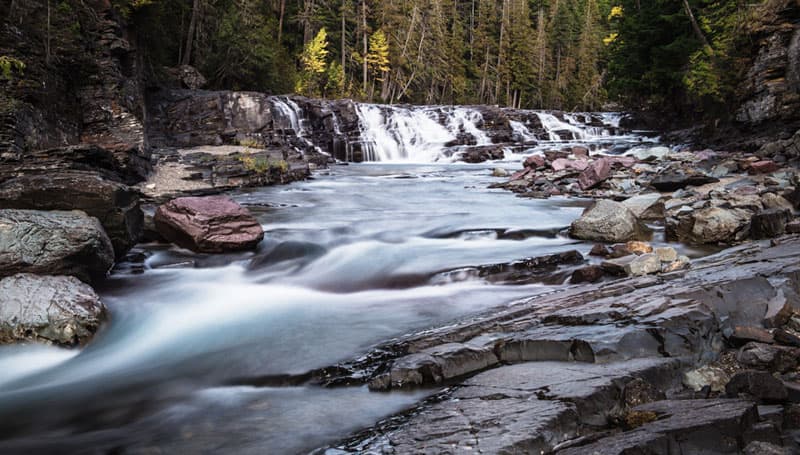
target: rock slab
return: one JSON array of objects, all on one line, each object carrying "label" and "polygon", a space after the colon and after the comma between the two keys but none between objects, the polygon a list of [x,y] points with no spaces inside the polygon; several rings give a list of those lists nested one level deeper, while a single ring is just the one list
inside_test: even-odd
[{"label": "rock slab", "polygon": [[638,219],[629,208],[618,202],[607,200],[599,200],[582,214],[580,218],[572,223],[570,230],[570,235],[576,238],[587,240],[613,242],[624,242],[630,240],[645,240],[651,235],[651,230]]}]

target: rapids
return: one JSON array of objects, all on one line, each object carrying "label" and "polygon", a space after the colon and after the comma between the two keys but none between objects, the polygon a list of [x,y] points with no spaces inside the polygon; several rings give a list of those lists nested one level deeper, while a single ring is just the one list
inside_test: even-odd
[{"label": "rapids", "polygon": [[[383,340],[438,325],[547,290],[542,285],[500,286],[477,280],[442,280],[437,273],[460,267],[502,262],[572,249],[586,253],[591,245],[574,241],[560,233],[581,211],[586,202],[566,199],[530,200],[487,187],[499,179],[490,176],[493,167],[517,170],[523,157],[557,143],[587,143],[607,147],[641,138],[611,136],[601,128],[581,126],[576,116],[565,122],[549,114],[539,115],[549,134],[545,141],[495,162],[471,166],[441,160],[445,145],[460,131],[474,136],[476,144],[488,143],[477,112],[466,108],[395,108],[389,112],[372,105],[360,105],[363,134],[372,144],[373,163],[331,166],[307,182],[241,191],[231,195],[254,213],[266,229],[266,238],[254,253],[208,256],[158,244],[140,244],[130,262],[120,264],[98,291],[109,308],[110,321],[87,347],[76,351],[44,346],[9,346],[0,351],[0,453],[90,453],[110,451],[117,453],[305,453],[412,405],[426,393],[370,393],[363,387],[324,389],[300,383],[284,387],[242,387],[240,378],[285,378],[356,357]],[[275,108],[299,134],[305,130],[297,107],[284,100]],[[521,121],[511,125],[523,141],[537,140]],[[444,112],[449,117],[444,123],[434,119]],[[609,125],[619,119],[606,115]]]}]

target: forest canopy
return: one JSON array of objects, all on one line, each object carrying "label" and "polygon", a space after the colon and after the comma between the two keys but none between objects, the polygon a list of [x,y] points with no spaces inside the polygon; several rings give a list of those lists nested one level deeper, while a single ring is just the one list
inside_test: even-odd
[{"label": "forest canopy", "polygon": [[[317,97],[347,97],[375,102],[430,104],[494,104],[519,108],[598,109],[611,100],[630,108],[679,105],[698,110],[721,109],[734,93],[735,82],[741,73],[741,49],[748,46],[744,25],[755,16],[754,8],[767,2],[748,3],[741,0],[242,0],[112,0],[136,33],[138,46],[151,75],[156,76],[165,68],[191,64],[208,79],[209,88],[285,93],[294,92]],[[39,0],[53,15],[48,24],[69,23],[57,17],[78,0]]]}]

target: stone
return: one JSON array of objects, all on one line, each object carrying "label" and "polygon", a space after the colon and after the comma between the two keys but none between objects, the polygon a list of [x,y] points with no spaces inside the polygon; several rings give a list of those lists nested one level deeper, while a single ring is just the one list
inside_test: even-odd
[{"label": "stone", "polygon": [[674,261],[667,263],[662,262],[662,272],[667,273],[686,269],[691,266],[691,260],[686,256],[681,255]]},{"label": "stone", "polygon": [[737,372],[731,378],[725,388],[727,395],[731,397],[737,397],[741,394],[745,394],[756,398],[765,402],[780,402],[784,400],[788,397],[788,393],[782,382],[769,373],[761,371],[748,371]]},{"label": "stone", "polygon": [[634,254],[641,255],[647,253],[653,253],[653,247],[649,243],[640,241],[628,241],[625,245],[626,249],[630,252]]},{"label": "stone", "polygon": [[800,233],[800,220],[793,220],[786,224],[785,228],[785,232],[789,234],[795,234]]},{"label": "stone", "polygon": [[753,441],[746,446],[743,453],[745,455],[790,455],[791,453],[789,449],[768,442],[758,441]]},{"label": "stone", "polygon": [[590,249],[589,255],[594,256],[606,257],[609,256],[610,252],[607,247],[603,244],[594,244],[591,250]]},{"label": "stone", "polygon": [[600,266],[591,265],[577,269],[572,273],[570,281],[572,284],[585,283],[585,282],[592,283],[599,281],[603,276],[603,270]]},{"label": "stone", "polygon": [[22,273],[0,279],[0,343],[10,343],[28,341],[41,341],[63,345],[83,344],[94,334],[105,316],[105,308],[97,295],[91,287],[74,277],[62,276],[40,276],[26,273]]},{"label": "stone", "polygon": [[659,175],[650,182],[650,185],[659,191],[666,192],[671,192],[691,186],[700,186],[705,184],[718,182],[719,179],[701,174],[685,174],[672,173],[668,174]]},{"label": "stone", "polygon": [[642,148],[637,149],[634,151],[632,151],[632,156],[641,161],[656,161],[663,160],[670,152],[670,148],[662,146],[656,146],[658,147]]},{"label": "stone", "polygon": [[523,163],[523,166],[527,168],[536,169],[545,166],[546,162],[545,157],[538,155],[531,155],[526,158]]},{"label": "stone", "polygon": [[627,275],[627,266],[638,257],[635,255],[629,255],[618,258],[611,258],[604,261],[601,264],[602,269],[607,272],[613,275]]},{"label": "stone", "polygon": [[658,193],[648,193],[650,194],[639,195],[629,198],[622,202],[627,207],[640,219],[645,220],[662,220],[664,217],[664,209],[663,196]]},{"label": "stone", "polygon": [[655,254],[651,253],[646,253],[637,257],[628,263],[625,267],[626,273],[630,276],[640,276],[660,272],[661,270],[661,262]]},{"label": "stone", "polygon": [[778,343],[790,346],[800,347],[800,334],[794,332],[787,329],[780,328],[773,331],[774,340]]},{"label": "stone", "polygon": [[5,209],[0,211],[0,276],[7,276],[19,273],[31,273],[55,275],[71,275],[87,282],[105,277],[114,262],[114,251],[111,243],[97,219],[89,216],[80,211],[48,211]]},{"label": "stone", "polygon": [[774,162],[770,160],[760,160],[762,161],[757,161],[751,164],[748,170],[750,174],[762,174],[771,173],[775,172],[780,169],[780,166]]},{"label": "stone", "polygon": [[654,252],[658,258],[662,263],[670,263],[678,260],[678,253],[674,248],[670,247],[659,247],[655,248]]},{"label": "stone", "polygon": [[632,408],[644,404],[666,399],[666,395],[662,390],[651,383],[641,378],[636,378],[625,384],[622,393],[622,402],[625,407]]},{"label": "stone", "polygon": [[789,322],[795,311],[792,305],[793,303],[791,299],[787,299],[784,289],[780,289],[773,298],[770,299],[767,303],[767,307],[763,321],[764,326],[768,328],[778,328],[784,326]]},{"label": "stone", "polygon": [[589,162],[586,160],[573,160],[566,158],[558,158],[551,163],[551,166],[554,171],[561,171],[567,169],[573,169],[579,171],[583,171],[589,166]]},{"label": "stone", "polygon": [[572,154],[576,157],[579,158],[583,157],[588,158],[589,156],[589,149],[583,146],[572,146],[571,149]]},{"label": "stone", "polygon": [[698,368],[684,372],[683,384],[690,389],[696,392],[700,391],[707,386],[712,392],[724,392],[726,386],[730,380],[730,376],[728,372],[718,366],[712,365],[705,365]]},{"label": "stone", "polygon": [[735,326],[733,332],[728,338],[729,342],[735,346],[740,346],[752,341],[760,343],[772,344],[774,342],[774,338],[771,332],[760,327],[746,326]]},{"label": "stone", "polygon": [[743,429],[749,428],[757,423],[758,414],[754,404],[744,400],[663,400],[638,406],[632,410],[641,413],[654,413],[657,418],[629,431],[612,433],[606,437],[601,437],[592,443],[560,451],[558,455],[578,455],[599,454],[608,455],[641,454],[739,454],[743,448],[739,444]]},{"label": "stone", "polygon": [[774,193],[766,193],[761,196],[762,205],[766,209],[783,209],[791,211],[795,208],[792,203],[782,196],[778,195]]},{"label": "stone", "polygon": [[493,168],[492,175],[494,177],[508,177],[509,173],[506,169],[497,167],[499,168]]},{"label": "stone", "polygon": [[263,239],[264,233],[260,224],[247,210],[231,199],[225,196],[209,196],[205,197],[188,197],[178,198],[160,206],[157,210],[154,219],[157,230],[164,238],[182,247],[200,252],[217,253],[252,249]]},{"label": "stone", "polygon": [[607,179],[611,173],[611,165],[608,159],[604,158],[600,158],[592,162],[578,177],[578,181],[580,188],[584,191],[595,187]]},{"label": "stone", "polygon": [[737,361],[747,368],[764,370],[768,370],[772,372],[785,373],[797,367],[800,356],[800,349],[753,342],[749,342],[738,351],[737,356]]},{"label": "stone", "polygon": [[751,215],[749,211],[742,209],[727,209],[719,207],[710,207],[708,208],[694,211],[692,216],[693,222],[688,240],[692,243],[699,244],[716,243],[720,242],[729,243],[734,243],[742,232],[749,229]]},{"label": "stone", "polygon": [[112,242],[116,256],[120,258],[139,240],[143,227],[143,217],[137,193],[126,185],[105,179],[97,173],[65,170],[42,174],[24,175],[4,181],[0,186],[0,209],[67,210],[81,210],[98,219]]},{"label": "stone", "polygon": [[750,228],[750,234],[753,239],[760,239],[773,238],[784,234],[786,225],[791,218],[791,212],[783,208],[773,208],[760,211],[752,216]]},{"label": "stone", "polygon": [[580,218],[572,223],[570,229],[570,236],[584,240],[615,242],[624,242],[630,240],[647,240],[653,232],[643,223],[626,207],[620,203],[608,200],[598,200],[582,214]]}]

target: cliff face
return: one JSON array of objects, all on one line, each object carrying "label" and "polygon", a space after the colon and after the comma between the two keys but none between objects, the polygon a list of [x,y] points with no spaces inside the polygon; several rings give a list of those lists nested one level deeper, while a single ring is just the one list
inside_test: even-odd
[{"label": "cliff face", "polygon": [[738,107],[735,114],[737,121],[750,126],[766,123],[776,123],[780,126],[799,127],[800,119],[800,1],[790,0],[781,2],[772,2],[772,8],[764,7],[765,14],[759,22],[750,25],[749,30],[751,41],[755,44],[752,54],[752,61],[739,89]]},{"label": "cliff face", "polygon": [[143,176],[148,169],[144,130],[144,100],[141,79],[141,69],[135,47],[133,33],[107,0],[70,0],[56,4],[41,0],[4,2],[0,8],[0,16],[5,17],[0,26],[0,54],[24,61],[25,69],[14,73],[10,79],[0,81],[0,160],[5,164],[22,162],[31,152],[80,144],[100,147],[111,153],[118,166],[126,174]]}]

